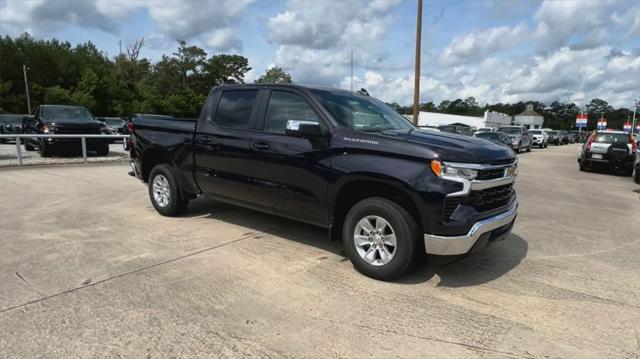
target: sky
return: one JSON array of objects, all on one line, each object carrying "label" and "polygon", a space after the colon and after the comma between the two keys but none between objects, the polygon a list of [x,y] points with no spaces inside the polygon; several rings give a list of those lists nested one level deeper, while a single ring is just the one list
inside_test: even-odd
[{"label": "sky", "polygon": [[[176,51],[179,39],[205,48],[209,54],[234,53],[247,57],[252,68],[245,79],[250,83],[272,66],[278,66],[289,72],[296,83],[351,88],[351,56],[353,55],[353,89],[366,88],[370,94],[385,101],[407,105],[413,102],[417,0],[411,0],[286,0],[282,1],[238,0],[0,0],[0,34],[16,36],[27,31],[37,38],[55,38],[76,43],[90,41],[111,57],[119,53],[119,46],[144,37],[146,42],[141,54],[153,60]],[[632,107],[634,98],[640,97],[640,0],[599,1],[595,0],[511,1],[424,0],[420,102],[450,100],[474,96],[480,104],[518,101],[571,102],[583,105],[593,98],[602,98],[617,107]]]}]

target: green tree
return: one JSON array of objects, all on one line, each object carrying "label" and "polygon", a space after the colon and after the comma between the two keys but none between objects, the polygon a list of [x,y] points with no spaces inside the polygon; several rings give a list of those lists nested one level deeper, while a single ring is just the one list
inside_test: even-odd
[{"label": "green tree", "polygon": [[267,69],[264,74],[257,79],[254,83],[267,84],[273,84],[292,83],[291,75],[279,67],[275,66],[274,67]]}]

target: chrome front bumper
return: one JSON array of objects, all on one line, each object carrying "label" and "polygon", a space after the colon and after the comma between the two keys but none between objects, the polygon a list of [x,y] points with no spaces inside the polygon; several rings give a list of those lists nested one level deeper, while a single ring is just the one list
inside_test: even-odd
[{"label": "chrome front bumper", "polygon": [[475,223],[466,235],[458,236],[441,236],[429,234],[424,234],[425,249],[428,254],[443,255],[459,255],[468,253],[473,247],[482,235],[489,232],[512,223],[517,215],[518,204],[516,200],[507,211],[492,217],[481,220]]}]

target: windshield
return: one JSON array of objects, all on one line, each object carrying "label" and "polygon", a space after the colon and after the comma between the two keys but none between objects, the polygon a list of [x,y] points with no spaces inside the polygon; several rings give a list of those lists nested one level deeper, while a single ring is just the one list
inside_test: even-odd
[{"label": "windshield", "polygon": [[405,118],[383,103],[374,98],[342,91],[312,90],[313,93],[319,97],[323,105],[342,126],[349,127],[357,131],[368,132],[378,132],[388,130],[407,130],[414,129],[414,126]]},{"label": "windshield", "polygon": [[548,131],[548,133],[547,131],[548,135],[556,135],[559,133],[556,131]]},{"label": "windshield", "polygon": [[495,140],[500,140],[500,134],[495,132],[480,132],[475,134],[475,137],[488,139]]},{"label": "windshield", "polygon": [[105,122],[107,125],[114,126],[121,126],[123,125],[123,121],[119,119],[106,119]]},{"label": "windshield", "polygon": [[22,122],[23,115],[7,114],[9,115],[0,115],[0,124],[21,124]]},{"label": "windshield", "polygon": [[42,118],[48,121],[77,122],[88,122],[94,120],[93,116],[86,108],[82,107],[42,107]]},{"label": "windshield", "polygon": [[543,133],[542,132],[541,130],[530,130],[529,132],[533,134],[539,135]]},{"label": "windshield", "polygon": [[504,127],[500,128],[500,132],[501,131],[508,134],[521,134],[521,128],[517,127]]},{"label": "windshield", "polygon": [[629,143],[629,135],[622,133],[597,133],[594,142],[599,143]]}]

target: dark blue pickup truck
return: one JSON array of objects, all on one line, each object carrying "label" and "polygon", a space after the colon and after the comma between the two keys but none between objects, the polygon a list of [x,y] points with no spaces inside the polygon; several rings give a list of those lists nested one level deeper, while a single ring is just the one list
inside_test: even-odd
[{"label": "dark blue pickup truck", "polygon": [[382,102],[367,95],[338,89],[314,88],[291,85],[232,85],[213,88],[199,117],[194,120],[138,116],[129,123],[132,174],[148,184],[150,200],[161,215],[175,216],[186,210],[189,201],[200,195],[329,228],[334,237],[341,237],[346,252],[357,270],[374,278],[390,280],[401,275],[420,254],[460,255],[484,248],[491,242],[505,238],[513,226],[518,206],[513,186],[517,173],[517,158],[511,149],[482,139],[418,129]]}]

